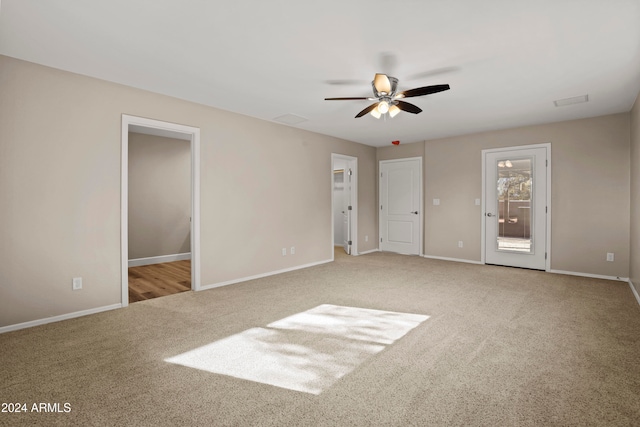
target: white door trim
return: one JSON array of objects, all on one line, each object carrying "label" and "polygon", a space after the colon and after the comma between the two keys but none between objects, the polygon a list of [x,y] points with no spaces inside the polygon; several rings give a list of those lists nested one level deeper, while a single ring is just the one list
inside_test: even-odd
[{"label": "white door trim", "polygon": [[535,144],[507,147],[482,150],[482,171],[482,206],[480,218],[481,226],[481,263],[485,265],[486,240],[486,223],[485,218],[486,208],[485,204],[486,176],[486,155],[492,153],[539,148],[545,148],[547,156],[546,179],[546,204],[547,208],[546,217],[546,238],[545,249],[547,256],[545,262],[545,271],[550,271],[551,255],[551,214],[552,210],[551,203],[551,169],[552,165],[551,158],[551,143],[542,143],[540,144]]},{"label": "white door trim", "polygon": [[[424,218],[423,212],[424,208],[423,196],[424,190],[424,185],[423,181],[424,177],[423,172],[423,157],[412,157],[410,158],[404,158],[388,160],[380,160],[378,167],[378,206],[380,206],[381,201],[381,184],[380,175],[383,164],[387,164],[399,162],[412,161],[417,160],[419,164],[419,172],[418,207],[418,219],[419,247],[418,256],[424,256],[423,236]],[[380,239],[383,235],[382,226],[382,219],[381,215],[378,215],[379,221],[379,232],[378,249],[383,250],[380,246]],[[380,209],[378,209],[378,213],[380,214]]]},{"label": "white door trim", "polygon": [[121,143],[121,300],[122,308],[129,305],[128,288],[128,152],[129,140],[128,135],[132,127],[137,131],[141,128],[152,134],[188,140],[191,144],[191,283],[191,288],[195,291],[200,290],[200,144],[200,128],[122,114]]},{"label": "white door trim", "polygon": [[334,226],[334,202],[333,198],[334,176],[334,164],[337,159],[343,160],[347,162],[347,169],[350,168],[353,170],[351,190],[351,203],[352,207],[351,216],[351,238],[352,242],[351,249],[351,255],[358,255],[358,169],[358,158],[346,155],[336,153],[332,153],[331,156],[330,186],[331,192],[331,244],[330,248],[331,260],[334,261]]}]

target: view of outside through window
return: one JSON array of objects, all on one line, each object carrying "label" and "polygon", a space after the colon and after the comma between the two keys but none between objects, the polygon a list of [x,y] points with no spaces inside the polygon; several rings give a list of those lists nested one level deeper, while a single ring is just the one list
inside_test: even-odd
[{"label": "view of outside through window", "polygon": [[498,250],[524,253],[532,253],[532,245],[531,215],[532,207],[532,158],[522,158],[518,159],[502,159],[497,162],[498,173],[497,186],[499,222],[497,242]]}]

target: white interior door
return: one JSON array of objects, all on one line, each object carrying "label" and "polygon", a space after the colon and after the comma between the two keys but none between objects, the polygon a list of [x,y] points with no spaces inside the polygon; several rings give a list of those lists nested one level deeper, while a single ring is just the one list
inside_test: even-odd
[{"label": "white interior door", "polygon": [[351,247],[352,243],[351,236],[351,216],[352,208],[351,201],[352,189],[351,184],[352,171],[350,168],[346,168],[344,172],[344,180],[343,203],[342,207],[343,221],[343,244],[344,250],[347,254],[351,254]]},{"label": "white interior door", "polygon": [[334,246],[342,245],[347,254],[352,255],[358,255],[357,221],[358,217],[358,158],[341,154],[331,153],[331,159],[332,177],[331,182],[333,190],[332,205],[332,243],[331,250],[333,254]]},{"label": "white interior door", "polygon": [[546,269],[548,204],[547,199],[548,146],[483,151],[485,176],[484,209],[485,233],[484,249],[485,263],[544,270]]},{"label": "white interior door", "polygon": [[333,244],[337,246],[341,245],[343,240],[344,212],[343,208],[344,176],[344,168],[333,170],[333,196],[332,203],[334,232],[333,237]]},{"label": "white interior door", "polygon": [[421,195],[422,167],[421,158],[380,161],[380,250],[416,255],[420,254],[421,242],[421,216],[422,199]]}]

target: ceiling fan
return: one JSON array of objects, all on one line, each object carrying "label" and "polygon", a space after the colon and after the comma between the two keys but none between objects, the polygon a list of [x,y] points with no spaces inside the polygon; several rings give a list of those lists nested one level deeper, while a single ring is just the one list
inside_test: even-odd
[{"label": "ceiling fan", "polygon": [[387,114],[391,117],[395,117],[400,111],[405,111],[410,113],[417,114],[423,111],[418,107],[410,103],[400,100],[404,98],[414,97],[427,95],[449,90],[450,86],[446,84],[428,86],[397,92],[398,79],[384,74],[376,73],[372,82],[374,97],[351,97],[325,98],[325,100],[370,100],[376,102],[358,113],[355,118],[361,117],[367,114],[371,114],[374,118],[379,118],[383,115]]}]

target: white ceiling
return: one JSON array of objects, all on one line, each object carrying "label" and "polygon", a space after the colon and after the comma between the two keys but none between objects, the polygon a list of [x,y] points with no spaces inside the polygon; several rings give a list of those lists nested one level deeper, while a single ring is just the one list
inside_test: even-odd
[{"label": "white ceiling", "polygon": [[[241,0],[237,1],[177,0],[0,0],[0,54],[156,92],[267,120],[291,113],[309,120],[292,126],[380,147],[396,140],[406,143],[488,130],[596,116],[629,111],[640,89],[640,0],[447,0],[327,0],[315,2],[300,0]],[[369,115],[355,120],[354,116],[371,101],[324,101],[325,97],[372,96],[370,81],[376,71],[398,76],[400,90],[448,82],[452,90],[407,100],[425,110],[419,115],[404,113],[385,121]],[[556,107],[553,101],[588,94],[588,103]]]}]

